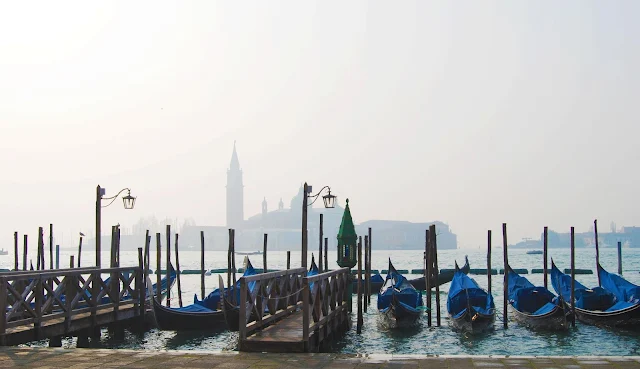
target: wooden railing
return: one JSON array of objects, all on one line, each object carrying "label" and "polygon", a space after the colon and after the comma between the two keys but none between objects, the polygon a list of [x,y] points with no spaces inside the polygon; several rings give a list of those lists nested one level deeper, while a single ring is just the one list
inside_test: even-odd
[{"label": "wooden railing", "polygon": [[[336,331],[347,318],[348,308],[348,287],[351,282],[349,268],[344,268],[308,277],[305,268],[293,269],[249,276],[240,278],[239,331],[240,346],[250,336],[256,331],[296,311],[302,310],[302,341],[307,352],[309,348],[309,341],[312,336],[322,330],[321,336],[325,337],[328,332]],[[316,336],[314,345],[322,339]]]},{"label": "wooden railing", "polygon": [[308,344],[310,337],[320,329],[336,322],[339,314],[347,315],[348,309],[348,286],[351,282],[350,277],[350,269],[344,268],[304,278],[303,283],[303,340],[305,343],[305,351],[308,351]]},{"label": "wooden railing", "polygon": [[[142,267],[122,267],[101,269],[93,268],[60,269],[48,271],[20,271],[0,273],[0,335],[5,335],[10,328],[31,325],[37,330],[45,323],[51,320],[63,318],[67,327],[69,327],[73,316],[89,312],[93,318],[101,310],[110,309],[115,313],[114,320],[117,320],[118,310],[122,304],[132,304],[139,315],[143,315],[145,294]],[[103,275],[109,277],[105,280],[101,279]]]},{"label": "wooden railing", "polygon": [[243,340],[257,330],[295,311],[301,303],[303,278],[307,275],[305,267],[266,273],[240,278],[239,331],[239,340]]}]

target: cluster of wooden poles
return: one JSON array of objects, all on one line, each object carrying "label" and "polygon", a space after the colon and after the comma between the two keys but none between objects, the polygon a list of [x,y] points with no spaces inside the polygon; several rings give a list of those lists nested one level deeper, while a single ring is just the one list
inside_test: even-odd
[{"label": "cluster of wooden poles", "polygon": [[[37,253],[37,260],[35,269],[33,263],[30,259],[30,269],[41,270],[47,269],[45,261],[45,245],[44,228],[40,226],[38,230]],[[55,244],[55,259],[54,256],[53,229],[53,224],[49,224],[49,269],[59,269],[59,264],[60,246]],[[19,259],[20,259],[19,248],[19,236],[18,232],[14,232],[14,270],[20,270]],[[28,235],[24,233],[23,238],[22,263],[22,270],[27,270],[28,240]],[[80,258],[82,246],[82,236],[80,237],[78,254],[77,267],[80,267]],[[75,266],[74,256],[71,256],[71,267]]]}]

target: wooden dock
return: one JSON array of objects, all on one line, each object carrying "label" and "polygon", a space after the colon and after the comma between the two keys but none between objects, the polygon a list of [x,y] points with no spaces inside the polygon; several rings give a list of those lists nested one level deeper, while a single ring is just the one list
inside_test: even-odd
[{"label": "wooden dock", "polygon": [[[240,314],[238,346],[240,351],[270,352],[316,352],[331,339],[341,334],[350,327],[348,286],[350,282],[349,268],[344,268],[308,277],[304,268],[298,268],[240,278]],[[252,290],[247,287],[254,282]]]},{"label": "wooden dock", "polygon": [[61,269],[41,271],[14,271],[0,273],[0,345],[15,345],[37,340],[59,338],[64,335],[74,335],[107,325],[120,323],[133,319],[143,319],[145,295],[142,266],[134,267]]}]

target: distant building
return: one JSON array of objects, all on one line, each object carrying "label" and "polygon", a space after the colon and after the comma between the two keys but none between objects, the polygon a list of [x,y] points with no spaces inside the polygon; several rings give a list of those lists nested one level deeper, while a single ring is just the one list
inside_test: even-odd
[{"label": "distant building", "polygon": [[243,176],[242,170],[240,168],[239,160],[237,155],[235,141],[229,168],[227,172],[226,199],[227,206],[226,209],[226,220],[227,228],[232,228],[237,229],[242,228],[244,219]]},{"label": "distant building", "polygon": [[[598,245],[603,248],[610,247],[616,247],[618,242],[627,247],[640,247],[640,227],[623,227],[621,232],[599,232],[598,237]],[[548,232],[548,248],[569,248],[571,244],[571,232],[561,233],[550,230]],[[595,236],[593,230],[586,232],[574,232],[574,243],[576,248],[582,248],[595,247]],[[539,240],[525,240],[510,246],[516,248],[529,248],[531,249],[543,247],[544,233],[541,233]],[[611,230],[615,230],[614,226]]]},{"label": "distant building", "polygon": [[[200,249],[200,231],[204,232],[205,249],[223,250],[228,248],[229,238],[228,228],[235,228],[235,250],[261,250],[263,246],[263,235],[268,233],[268,250],[299,250],[301,243],[303,184],[288,203],[289,207],[285,207],[284,199],[279,199],[277,208],[270,211],[267,197],[263,198],[261,205],[261,212],[244,219],[243,175],[234,142],[233,150],[227,174],[226,197],[226,227],[216,226],[198,226],[186,223],[180,230],[180,249]],[[371,220],[355,226],[358,234],[364,236],[371,226],[374,249],[423,249],[425,232],[431,224],[436,224],[439,249],[457,249],[457,236],[450,231],[449,226],[441,222],[415,223],[404,221]],[[340,204],[340,198],[336,202],[335,208],[325,209],[320,198],[317,207],[308,207],[308,252],[317,254],[320,244],[320,214],[323,214],[323,239],[327,237],[329,250],[335,250],[337,246],[337,236],[344,209]],[[352,200],[350,204],[354,221],[358,218],[358,204]]]}]

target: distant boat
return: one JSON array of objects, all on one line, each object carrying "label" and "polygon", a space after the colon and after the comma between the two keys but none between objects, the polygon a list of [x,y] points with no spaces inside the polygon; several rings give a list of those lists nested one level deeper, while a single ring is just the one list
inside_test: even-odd
[{"label": "distant boat", "polygon": [[236,252],[236,254],[241,255],[259,255],[263,253],[262,251],[254,251],[252,252]]},{"label": "distant boat", "polygon": [[541,250],[530,250],[525,253],[527,254],[534,255],[543,254],[543,251]]},{"label": "distant boat", "polygon": [[4,250],[4,248],[3,248],[1,249],[0,250],[0,255],[8,255],[8,250]]}]

